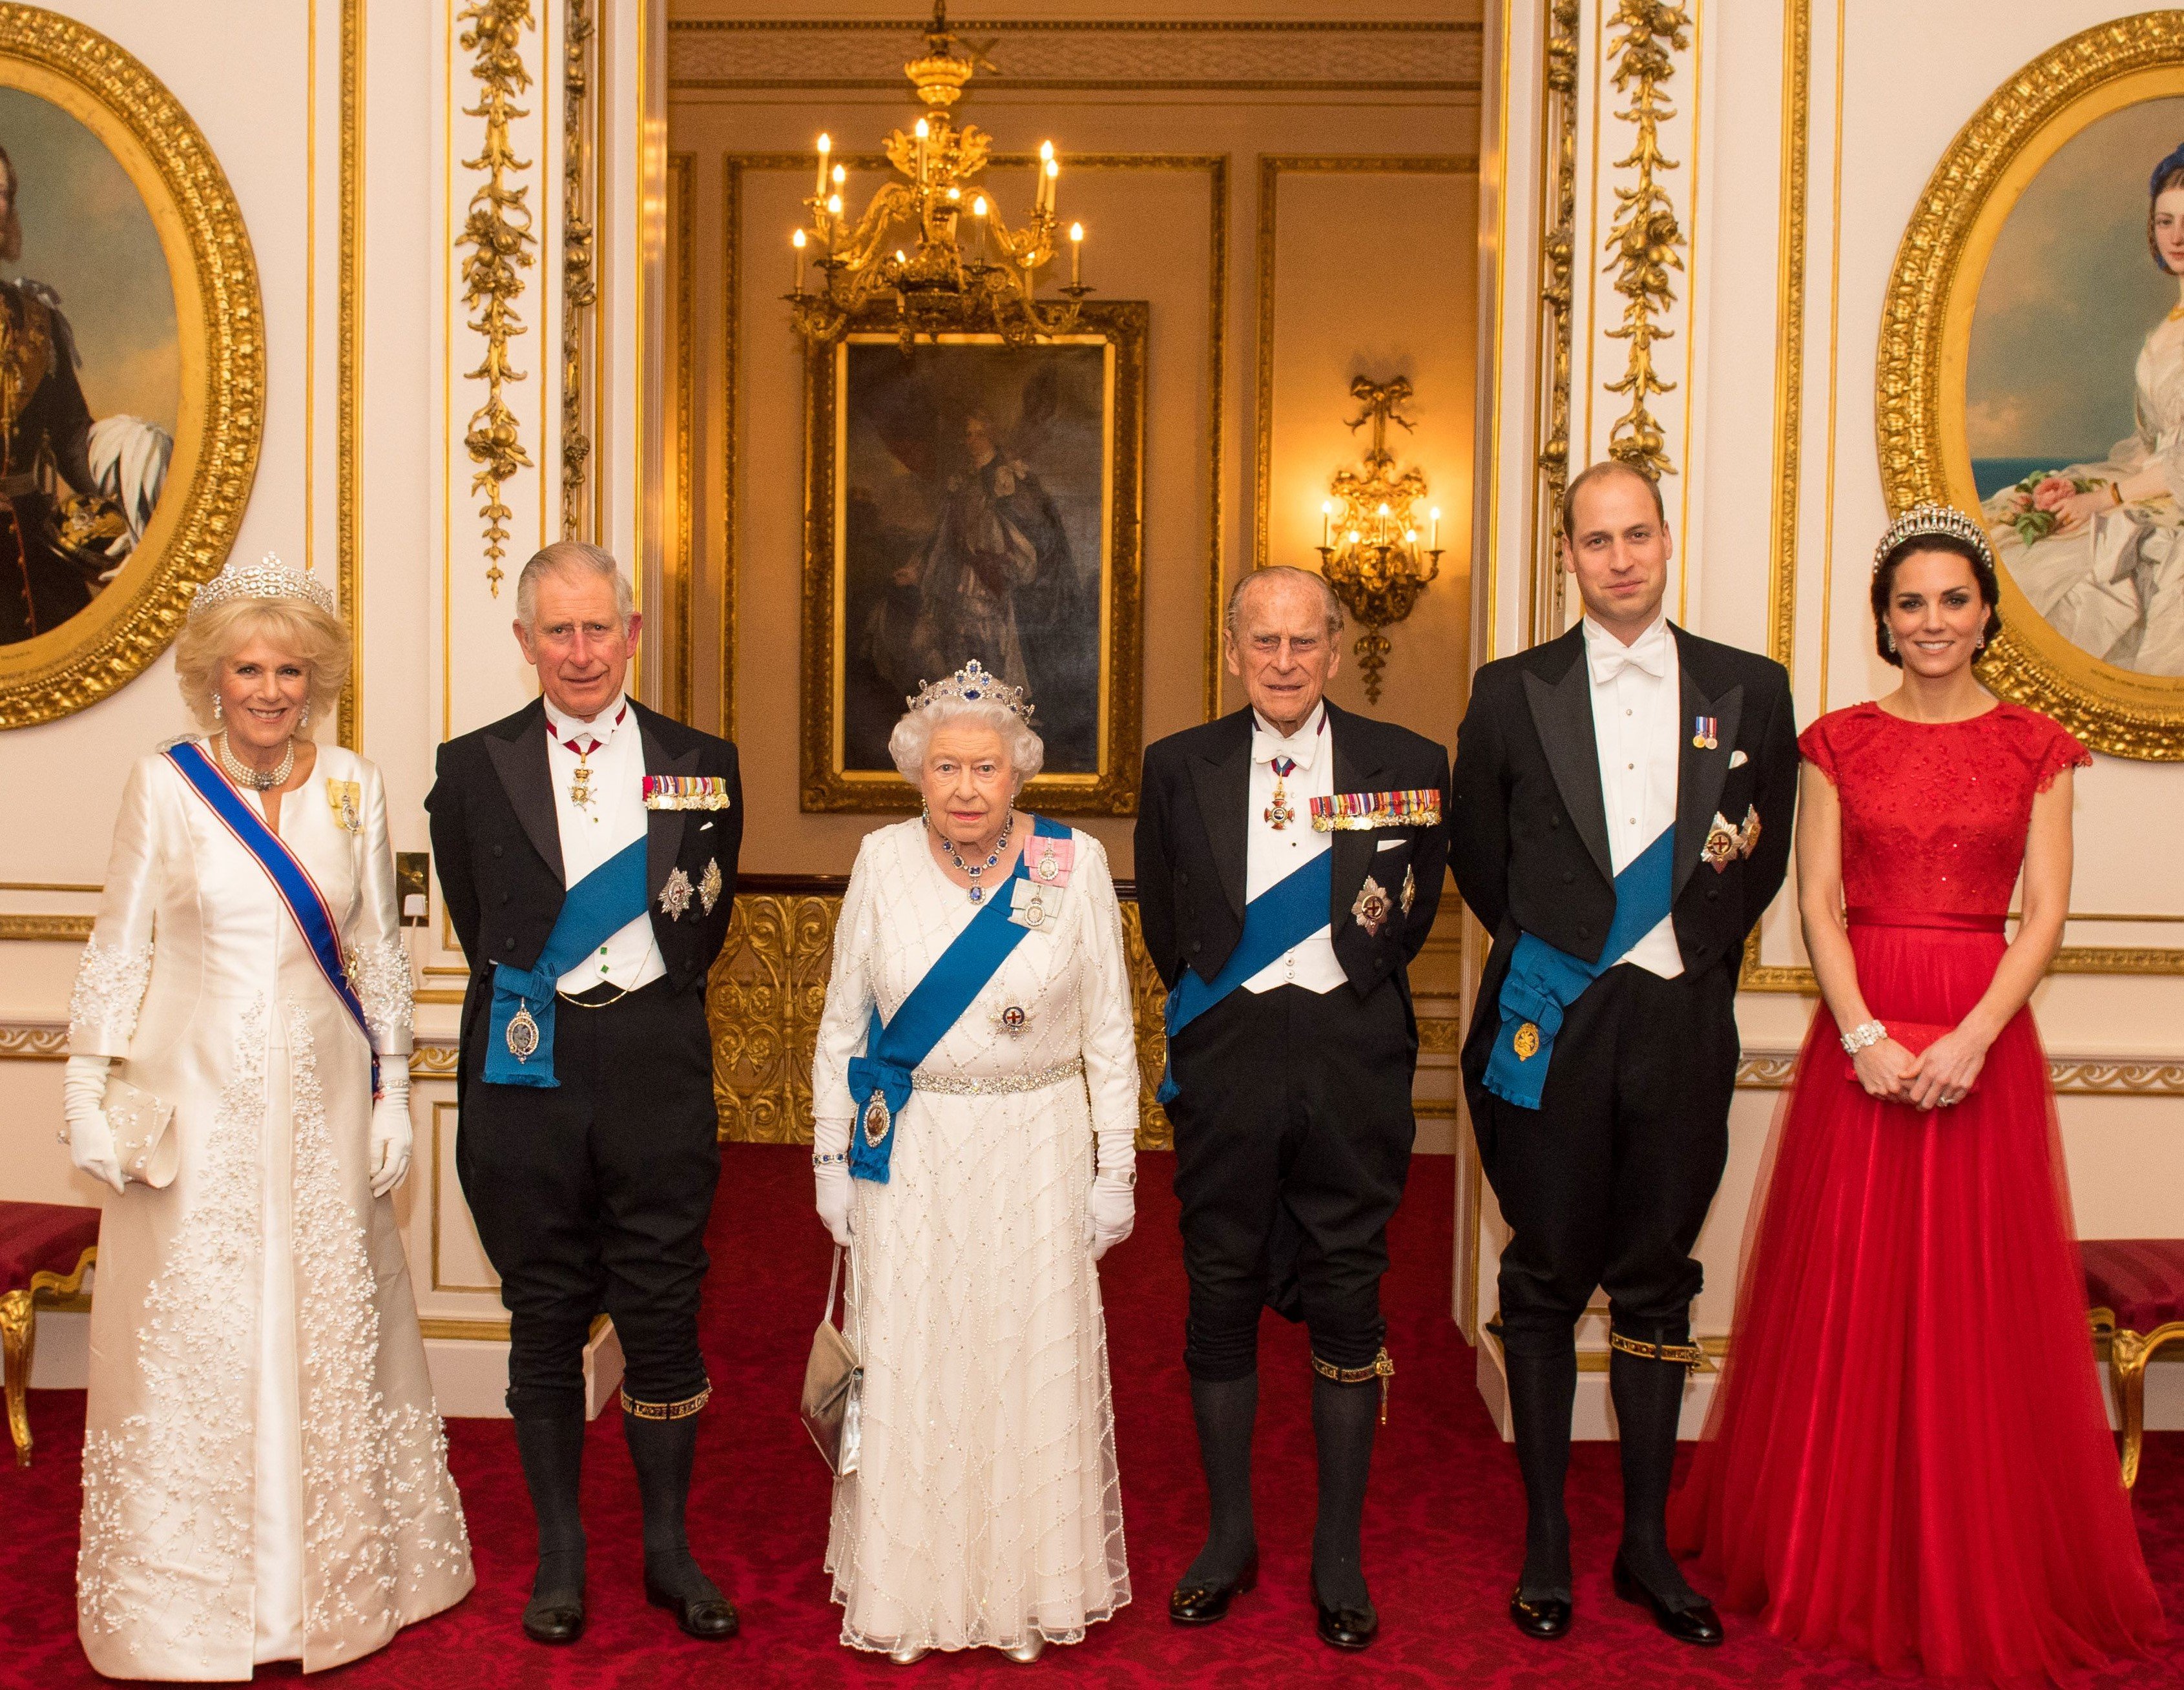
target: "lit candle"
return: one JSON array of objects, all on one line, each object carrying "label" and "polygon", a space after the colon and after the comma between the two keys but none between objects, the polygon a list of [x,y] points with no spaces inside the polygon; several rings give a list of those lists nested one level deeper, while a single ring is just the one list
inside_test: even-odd
[{"label": "lit candle", "polygon": [[838,191],[846,182],[846,171],[844,166],[838,164],[832,169],[831,180],[833,186]]},{"label": "lit candle", "polygon": [[982,193],[974,198],[972,208],[973,215],[977,221],[977,260],[981,265],[986,262],[988,249],[988,202]]},{"label": "lit candle", "polygon": [[1332,501],[1323,501],[1320,508],[1323,517],[1323,527],[1321,546],[1322,549],[1327,548],[1329,540],[1331,515],[1334,509]]},{"label": "lit candle", "polygon": [[841,196],[838,193],[828,196],[827,202],[827,209],[830,217],[839,217],[843,209],[843,201]]},{"label": "lit candle", "polygon": [[921,187],[924,185],[927,171],[929,126],[927,120],[921,116],[915,124],[916,178]]},{"label": "lit candle", "polygon": [[1072,222],[1068,231],[1072,247],[1072,288],[1081,286],[1081,259],[1084,230],[1081,222]]},{"label": "lit candle", "polygon": [[1050,217],[1053,214],[1056,205],[1059,167],[1058,161],[1049,159],[1045,165],[1043,177],[1045,208]]},{"label": "lit candle", "polygon": [[1439,529],[1441,514],[1438,507],[1430,509],[1429,514],[1432,525],[1430,548],[1439,551]]},{"label": "lit candle", "polygon": [[826,195],[828,171],[828,158],[831,149],[831,139],[828,134],[822,132],[817,140],[818,167],[815,197],[822,197]]},{"label": "lit candle", "polygon": [[792,233],[792,243],[794,249],[794,291],[800,294],[803,292],[803,286],[806,237],[805,231],[800,227]]},{"label": "lit candle", "polygon": [[1042,167],[1035,181],[1034,214],[1048,208],[1054,179],[1058,173],[1053,145],[1050,141],[1042,142],[1039,155]]}]

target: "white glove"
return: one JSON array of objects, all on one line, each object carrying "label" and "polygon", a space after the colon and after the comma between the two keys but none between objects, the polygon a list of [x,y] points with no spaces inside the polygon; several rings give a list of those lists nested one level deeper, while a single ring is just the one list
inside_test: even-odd
[{"label": "white glove", "polygon": [[816,1213],[836,1244],[846,1248],[852,1242],[850,1217],[853,1203],[853,1187],[846,1160],[853,1122],[822,1120],[815,1122],[814,1179]]},{"label": "white glove", "polygon": [[385,1195],[400,1184],[409,1170],[413,1152],[414,1134],[409,1106],[410,1083],[406,1055],[382,1058],[381,1095],[374,1103],[370,1123],[369,1161],[371,1170],[370,1190],[375,1198]]},{"label": "white glove", "polygon": [[113,1132],[103,1105],[111,1059],[103,1056],[72,1056],[67,1062],[63,1087],[63,1106],[72,1163],[76,1168],[108,1184],[120,1194],[126,1190]]},{"label": "white glove", "polygon": [[1134,1226],[1134,1167],[1125,1173],[1102,1172],[1095,1176],[1088,1198],[1087,1239],[1093,1261],[1100,1260],[1112,1246],[1128,1238]]}]

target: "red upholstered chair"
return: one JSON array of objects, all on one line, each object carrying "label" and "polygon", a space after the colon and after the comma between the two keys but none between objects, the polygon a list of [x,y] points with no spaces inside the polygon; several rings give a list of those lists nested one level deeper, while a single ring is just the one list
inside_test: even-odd
[{"label": "red upholstered chair", "polygon": [[2094,1335],[2109,1338],[2110,1372],[2124,1427],[2122,1475],[2126,1487],[2136,1485],[2142,1440],[2144,1369],[2156,1350],[2184,1337],[2184,1240],[2088,1240],[2081,1242]]},{"label": "red upholstered chair", "polygon": [[25,1202],[0,1202],[0,1343],[4,1343],[4,1377],[8,1417],[19,1467],[30,1465],[31,1445],[25,1399],[35,1353],[36,1304],[39,1297],[75,1295],[96,1258],[100,1213],[98,1209]]}]

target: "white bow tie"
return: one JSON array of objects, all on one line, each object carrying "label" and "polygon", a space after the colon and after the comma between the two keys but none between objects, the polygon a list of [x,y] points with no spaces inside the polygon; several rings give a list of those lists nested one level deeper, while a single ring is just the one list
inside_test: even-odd
[{"label": "white bow tie", "polygon": [[1642,637],[1630,647],[1616,642],[1603,648],[1599,645],[1589,645],[1588,653],[1591,679],[1595,684],[1604,684],[1614,678],[1627,664],[1658,679],[1665,676],[1667,664],[1663,640]]}]

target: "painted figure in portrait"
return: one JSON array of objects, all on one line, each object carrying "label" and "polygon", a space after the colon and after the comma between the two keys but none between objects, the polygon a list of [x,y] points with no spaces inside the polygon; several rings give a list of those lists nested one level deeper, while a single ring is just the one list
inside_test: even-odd
[{"label": "painted figure in portrait", "polygon": [[[0,279],[0,644],[47,632],[84,609],[125,563],[155,509],[170,461],[179,375],[172,288],[151,215],[119,164],[90,131],[61,109],[22,90],[0,89],[0,264],[14,273]],[[87,310],[73,318],[63,302],[81,286]],[[128,320],[122,335],[103,332],[116,315]]]},{"label": "painted figure in portrait", "polygon": [[1974,316],[1967,382],[1966,429],[1975,481],[2000,561],[2040,615],[2070,643],[2099,661],[2148,676],[2184,676],[2184,99],[2142,102],[2093,122],[2064,145],[2025,188],[1997,238]]},{"label": "painted figure in portrait", "polygon": [[848,770],[891,770],[886,739],[908,696],[972,660],[1030,693],[1047,746],[1050,773],[1089,773],[1097,767],[1105,477],[1104,348],[1097,344],[1010,348],[997,343],[924,346],[905,359],[891,342],[850,347],[845,399],[844,766]]}]

